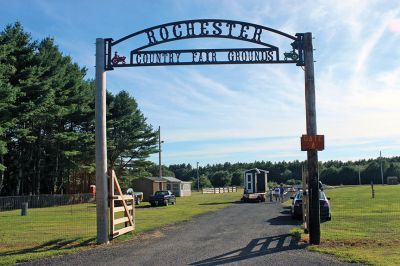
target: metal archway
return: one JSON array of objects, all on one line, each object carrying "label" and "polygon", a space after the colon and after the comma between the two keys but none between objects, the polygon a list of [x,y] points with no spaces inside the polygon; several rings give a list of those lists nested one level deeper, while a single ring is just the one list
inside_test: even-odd
[{"label": "metal archway", "polygon": [[[96,177],[97,193],[96,197],[97,209],[97,243],[107,243],[109,235],[108,218],[107,161],[106,126],[106,72],[121,67],[189,65],[238,64],[268,64],[285,63],[304,67],[305,79],[306,124],[307,134],[301,137],[301,150],[307,151],[308,173],[308,194],[310,199],[309,222],[310,244],[319,244],[320,240],[319,201],[318,151],[324,148],[324,135],[317,135],[315,100],[315,92],[314,69],[312,37],[312,33],[298,33],[294,36],[265,26],[239,21],[220,19],[199,19],[173,22],[148,28],[128,35],[115,41],[111,38],[96,38],[96,158]],[[145,50],[162,44],[189,39],[197,39],[200,38],[216,38],[237,40],[260,46],[261,47],[237,48],[165,50]],[[279,47],[271,44],[264,39],[266,34],[271,34],[281,37],[290,42],[291,51],[281,53]],[[134,42],[135,47],[129,51],[129,57],[119,55],[115,48],[122,44],[136,38],[140,41]]]}]

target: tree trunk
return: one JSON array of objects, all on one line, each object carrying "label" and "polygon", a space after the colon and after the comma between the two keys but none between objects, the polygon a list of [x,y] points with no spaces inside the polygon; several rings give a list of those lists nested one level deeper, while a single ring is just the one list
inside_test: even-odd
[{"label": "tree trunk", "polygon": [[20,189],[23,172],[22,167],[22,163],[21,161],[19,165],[18,174],[17,183],[15,189],[15,195],[20,195]]},{"label": "tree trunk", "polygon": [[[41,129],[39,126],[39,130],[38,130],[36,143],[37,143],[36,162],[35,161],[36,167],[36,176],[37,181],[36,188],[36,194],[39,195],[40,195],[41,191],[41,144],[42,138],[41,133]],[[35,144],[34,147],[36,146]]]},{"label": "tree trunk", "polygon": [[[0,174],[0,194],[1,196],[1,192],[3,188],[4,180],[4,171],[1,171]],[[4,165],[4,157],[2,156],[0,156],[0,164]]]},{"label": "tree trunk", "polygon": [[38,159],[37,174],[37,181],[36,194],[39,195],[40,195],[41,180],[40,171],[40,159]]},{"label": "tree trunk", "polygon": [[59,180],[59,169],[58,171],[59,165],[59,150],[58,145],[57,143],[56,157],[55,174],[55,176],[53,180],[53,192],[56,193],[57,193],[57,189]]}]

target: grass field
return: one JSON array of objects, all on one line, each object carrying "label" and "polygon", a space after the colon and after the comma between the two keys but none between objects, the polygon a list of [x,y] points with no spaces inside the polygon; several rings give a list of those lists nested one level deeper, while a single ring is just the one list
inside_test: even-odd
[{"label": "grass field", "polygon": [[[73,205],[47,208],[29,209],[28,216],[20,216],[20,210],[0,212],[0,265],[9,265],[18,262],[74,252],[78,250],[91,248],[96,243],[96,208],[94,204],[79,204]],[[234,193],[216,194],[205,194],[195,193],[190,197],[177,198],[177,204],[173,206],[150,208],[149,203],[143,203],[136,208],[136,229],[133,235],[137,235],[143,232],[188,220],[197,215],[208,212],[215,211],[228,206],[241,198],[242,190]],[[119,241],[133,238],[131,233],[116,239]]]},{"label": "grass field", "polygon": [[332,221],[325,222],[321,224],[321,245],[317,246],[310,246],[309,249],[326,253],[334,254],[347,261],[376,265],[400,265],[400,186],[389,186],[375,185],[375,199],[371,195],[371,188],[368,184],[364,186],[343,187],[325,191],[327,196],[331,197],[332,215]]}]

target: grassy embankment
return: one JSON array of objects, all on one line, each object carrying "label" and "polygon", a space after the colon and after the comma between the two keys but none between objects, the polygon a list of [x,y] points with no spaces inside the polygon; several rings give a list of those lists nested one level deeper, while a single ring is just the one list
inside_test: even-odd
[{"label": "grassy embankment", "polygon": [[[0,212],[0,265],[4,265],[51,256],[75,252],[82,249],[93,247],[96,241],[96,208],[94,204],[79,204],[75,205],[36,209],[29,209],[28,216],[20,216],[20,210]],[[197,215],[221,209],[240,199],[242,192],[240,189],[238,192],[221,194],[205,194],[195,193],[190,197],[177,198],[177,204],[173,206],[150,208],[148,203],[143,203],[136,208],[136,229],[133,236],[154,229],[188,220]],[[121,237],[117,241],[124,240],[132,238],[132,233]]]},{"label": "grassy embankment", "polygon": [[399,265],[400,259],[400,186],[389,186],[375,185],[375,199],[371,195],[371,186],[366,185],[364,186],[342,187],[326,191],[327,196],[331,197],[332,215],[332,221],[325,222],[321,224],[321,245],[317,246],[309,246],[310,250],[333,254],[346,261],[353,262],[358,262],[375,265]]}]

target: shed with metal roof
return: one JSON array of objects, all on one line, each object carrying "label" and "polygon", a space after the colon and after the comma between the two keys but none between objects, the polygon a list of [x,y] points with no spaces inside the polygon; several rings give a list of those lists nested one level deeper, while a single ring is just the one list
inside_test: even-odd
[{"label": "shed with metal roof", "polygon": [[192,182],[187,181],[183,181],[178,179],[174,177],[162,177],[163,179],[167,181],[167,190],[169,190],[177,196],[181,196],[179,197],[186,196],[191,196],[191,184]]},{"label": "shed with metal roof", "polygon": [[163,190],[167,190],[167,182],[165,179],[158,177],[141,177],[143,178],[136,179],[132,181],[133,189],[134,191],[143,192],[143,201],[148,201],[150,195],[152,195],[157,191]]}]

